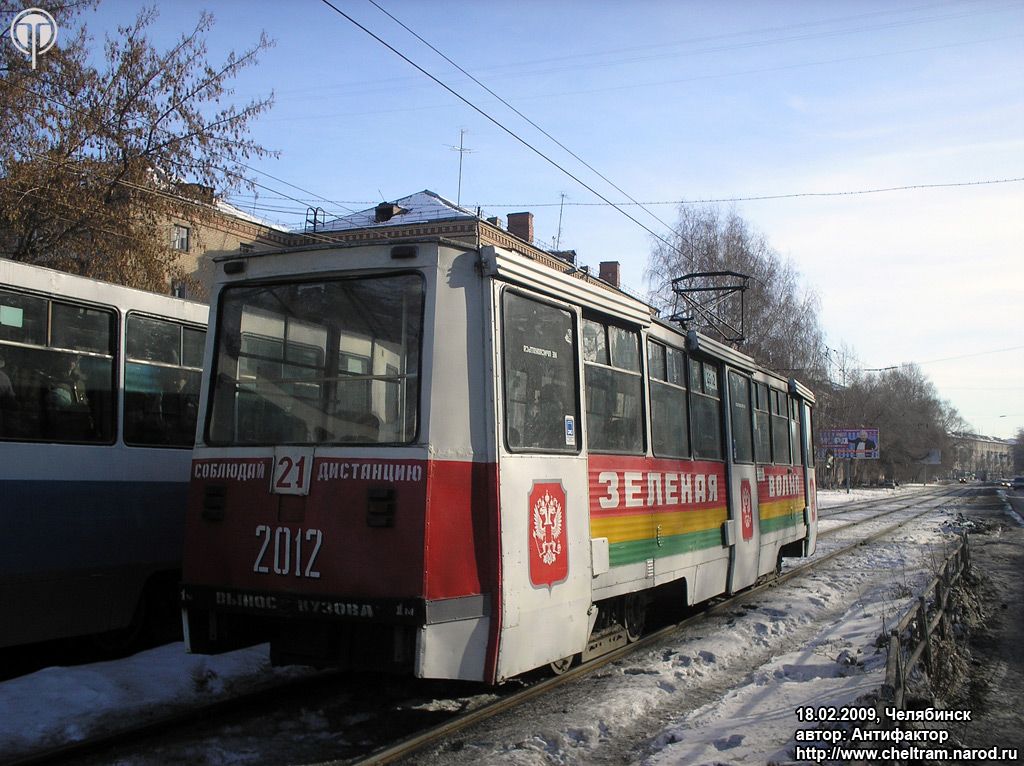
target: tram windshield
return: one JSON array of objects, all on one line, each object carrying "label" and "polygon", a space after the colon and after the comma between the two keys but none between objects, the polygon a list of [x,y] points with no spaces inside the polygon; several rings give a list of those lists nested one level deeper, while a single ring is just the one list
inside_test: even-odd
[{"label": "tram windshield", "polygon": [[313,282],[229,287],[223,292],[217,333],[207,443],[214,445],[319,444],[404,444],[416,439],[424,286],[420,275],[405,275],[352,278]]}]

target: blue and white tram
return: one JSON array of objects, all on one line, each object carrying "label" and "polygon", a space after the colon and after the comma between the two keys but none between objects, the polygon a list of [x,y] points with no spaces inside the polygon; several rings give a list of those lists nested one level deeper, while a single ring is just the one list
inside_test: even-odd
[{"label": "blue and white tram", "polygon": [[0,648],[89,634],[127,640],[172,623],[180,568],[184,507],[195,426],[208,308],[204,305],[7,260],[0,260],[0,533]]}]

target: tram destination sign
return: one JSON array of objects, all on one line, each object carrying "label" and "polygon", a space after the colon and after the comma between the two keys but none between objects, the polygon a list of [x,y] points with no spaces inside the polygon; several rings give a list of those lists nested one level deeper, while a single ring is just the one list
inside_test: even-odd
[{"label": "tram destination sign", "polygon": [[830,453],[837,458],[868,459],[879,459],[879,429],[867,428],[855,428],[853,429],[842,429],[824,430],[819,432],[819,443],[821,448],[826,454]]}]

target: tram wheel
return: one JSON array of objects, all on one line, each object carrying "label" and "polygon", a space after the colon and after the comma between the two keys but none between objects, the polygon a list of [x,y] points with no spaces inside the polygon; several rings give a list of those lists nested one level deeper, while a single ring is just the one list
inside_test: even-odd
[{"label": "tram wheel", "polygon": [[570,655],[550,663],[549,667],[554,675],[562,675],[571,667],[575,658],[575,655]]},{"label": "tram wheel", "polygon": [[642,595],[637,593],[632,593],[625,596],[623,602],[623,626],[626,632],[626,636],[629,643],[637,641],[643,634],[646,622],[646,601]]}]

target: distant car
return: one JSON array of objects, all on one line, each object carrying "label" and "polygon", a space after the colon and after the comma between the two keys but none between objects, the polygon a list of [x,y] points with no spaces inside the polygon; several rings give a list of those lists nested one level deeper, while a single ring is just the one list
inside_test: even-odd
[{"label": "distant car", "polygon": [[967,479],[964,477],[960,477],[959,479],[959,483],[967,483]]},{"label": "distant car", "polygon": [[1024,476],[1015,476],[1011,482],[1011,487],[1015,490],[1020,490],[1024,489]]}]

